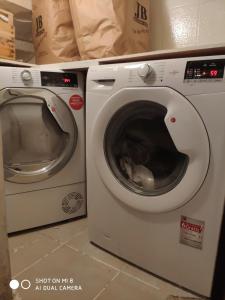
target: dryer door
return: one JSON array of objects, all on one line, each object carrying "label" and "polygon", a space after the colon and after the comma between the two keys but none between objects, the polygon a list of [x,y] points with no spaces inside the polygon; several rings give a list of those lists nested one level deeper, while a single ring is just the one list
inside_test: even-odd
[{"label": "dryer door", "polygon": [[77,136],[77,127],[73,116],[70,110],[64,101],[53,93],[45,89],[21,88],[8,88],[0,91],[0,117],[2,130],[5,177],[7,181],[18,183],[30,183],[40,181],[46,179],[61,170],[66,164],[73,154],[76,146]]},{"label": "dryer door", "polygon": [[128,88],[121,90],[110,98],[105,104],[97,116],[95,122],[92,133],[92,144],[94,148],[94,159],[99,173],[106,186],[119,200],[136,209],[155,213],[169,211],[183,205],[195,195],[201,186],[206,176],[209,164],[210,150],[208,136],[203,121],[191,103],[177,92],[169,88],[155,87],[151,88]]}]

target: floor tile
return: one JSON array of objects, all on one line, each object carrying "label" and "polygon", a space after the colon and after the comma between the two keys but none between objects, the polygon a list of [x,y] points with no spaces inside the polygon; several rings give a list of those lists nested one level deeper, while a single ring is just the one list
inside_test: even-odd
[{"label": "floor tile", "polygon": [[88,231],[86,230],[79,235],[78,235],[68,242],[68,245],[72,248],[82,252],[82,253],[87,255],[101,263],[108,265],[121,271],[121,273],[148,286],[156,289],[161,291],[160,295],[164,297],[164,298],[170,295],[182,296],[186,296],[192,297],[193,295],[181,289],[154,276],[149,273],[142,270],[126,262],[90,243],[88,236]]},{"label": "floor tile", "polygon": [[[124,261],[94,245],[89,242],[87,226],[87,218],[74,221],[66,222],[57,225],[27,233],[13,235],[9,239],[11,261],[13,274],[18,274],[17,278],[20,282],[25,279],[30,281],[32,285],[30,289],[26,290],[20,289],[16,291],[16,300],[60,300],[64,299],[93,300],[109,300],[114,299],[119,300],[132,299],[153,300],[187,300],[198,299],[190,293],[189,293]],[[48,291],[34,290],[36,286],[43,288],[43,285],[50,287],[54,286],[58,289],[61,284],[53,283],[35,283],[35,279],[44,279],[52,281],[54,278],[59,280],[72,278],[73,283],[63,283],[67,285],[77,286],[78,290],[80,285],[83,290],[65,291],[54,290]]]},{"label": "floor tile", "polygon": [[139,299],[144,300],[165,300],[167,299],[162,299],[161,295],[158,290],[153,288],[126,275],[122,273],[121,273],[113,280],[112,280],[108,287],[102,291],[102,292],[97,299],[98,300],[123,300],[127,299],[131,300],[135,300]]},{"label": "floor tile", "polygon": [[77,249],[82,251],[91,257],[97,259],[103,263],[105,263],[117,268],[124,274],[145,284],[154,288],[155,287],[161,291],[161,296],[167,297],[169,295],[173,295],[187,297],[194,297],[191,293],[185,291],[185,290],[177,288],[177,287],[147,272],[132,265],[101,249],[90,243],[88,238],[88,234],[85,230],[82,234],[71,240],[69,244]]},{"label": "floor tile", "polygon": [[27,246],[31,245],[37,241],[39,238],[40,240],[40,236],[38,232],[39,231],[32,231],[30,232],[23,232],[18,234],[14,234],[9,236],[9,244],[10,250],[14,250],[14,252],[15,252],[20,249],[22,249],[25,245]]},{"label": "floor tile", "polygon": [[137,278],[137,280],[141,281],[146,284],[156,288],[156,289],[160,289],[159,283],[160,279],[132,265],[128,263],[122,267],[124,268],[120,271],[128,276],[135,278],[133,279]]},{"label": "floor tile", "polygon": [[12,276],[14,276],[22,271],[34,263],[39,259],[45,255],[50,252],[58,246],[57,242],[50,239],[39,234],[35,230],[35,232],[24,233],[19,235],[11,236],[9,239],[10,258],[11,266]]},{"label": "floor tile", "polygon": [[[98,262],[92,259],[88,256],[75,251],[66,246],[62,246],[47,257],[42,259],[40,262],[22,274],[17,278],[20,282],[25,279],[29,280],[32,284],[30,289],[26,290],[19,288],[18,291],[18,296],[21,296],[22,300],[65,300],[73,300],[77,299],[82,300],[92,300],[115,276],[118,272],[113,269]],[[40,288],[44,286],[54,286],[58,289],[62,285],[76,286],[74,285],[81,286],[82,290],[74,291],[63,291],[55,290],[47,291],[35,290],[37,286]],[[55,278],[60,280],[65,279],[72,279],[73,283],[56,284],[51,281]],[[45,278],[51,282],[46,284],[37,283],[44,278]]]},{"label": "floor tile", "polygon": [[126,264],[124,268],[122,270],[123,273],[127,275],[137,279],[137,280],[141,281],[146,284],[152,286],[156,288],[160,291],[160,294],[165,298],[165,300],[168,295],[172,295],[181,297],[193,297],[193,294],[189,293],[184,290],[179,288],[174,285],[167,282],[160,278],[155,276],[132,265],[128,264]]},{"label": "floor tile", "polygon": [[44,235],[54,240],[59,242],[60,244],[63,243],[67,242],[72,239],[75,235],[87,229],[87,218],[84,218],[80,219],[68,221],[64,223],[55,225],[56,226],[51,226],[47,228],[40,230],[39,233]]},{"label": "floor tile", "polygon": [[80,234],[76,236],[67,243],[70,247],[79,251],[89,256],[94,259],[103,263],[107,265],[107,264],[114,267],[115,268],[119,269],[123,268],[125,264],[122,260],[111,254],[96,246],[91,243],[90,242],[88,236],[88,230],[86,230]]}]

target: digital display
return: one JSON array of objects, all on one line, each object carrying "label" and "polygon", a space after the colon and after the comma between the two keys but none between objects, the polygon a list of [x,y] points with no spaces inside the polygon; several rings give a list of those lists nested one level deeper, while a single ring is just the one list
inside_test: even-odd
[{"label": "digital display", "polygon": [[217,60],[211,60],[195,61],[191,61],[187,62],[184,79],[220,79],[224,78],[224,74],[225,60],[223,59],[219,59]]},{"label": "digital display", "polygon": [[71,83],[71,79],[69,78],[63,78],[65,84],[66,83]]},{"label": "digital display", "polygon": [[77,76],[75,73],[61,72],[41,72],[41,82],[42,86],[62,87],[78,87],[78,81]]}]

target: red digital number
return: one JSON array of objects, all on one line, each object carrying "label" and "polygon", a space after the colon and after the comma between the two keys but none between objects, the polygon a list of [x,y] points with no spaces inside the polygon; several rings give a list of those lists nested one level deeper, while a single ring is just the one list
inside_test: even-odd
[{"label": "red digital number", "polygon": [[218,74],[218,70],[213,69],[213,70],[210,71],[210,76],[212,77],[216,77]]},{"label": "red digital number", "polygon": [[72,81],[68,78],[64,78],[64,83],[70,83]]}]

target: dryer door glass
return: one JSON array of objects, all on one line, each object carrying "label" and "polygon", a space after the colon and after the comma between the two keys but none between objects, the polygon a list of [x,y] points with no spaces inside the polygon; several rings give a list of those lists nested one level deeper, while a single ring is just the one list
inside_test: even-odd
[{"label": "dryer door glass", "polygon": [[[71,132],[67,132],[62,129],[59,122],[60,118],[59,114],[55,119],[45,100],[30,96],[25,97],[21,96],[6,102],[2,106],[0,112],[3,142],[3,154],[6,180],[14,182],[28,183],[42,180],[53,175],[63,167],[71,156],[73,154],[77,136],[76,131],[76,127],[72,121]],[[66,113],[64,117],[73,119],[69,110],[66,106]],[[65,106],[62,100],[58,98],[57,100],[61,102]]]},{"label": "dryer door glass", "polygon": [[133,102],[124,106],[114,114],[107,127],[104,140],[105,155],[108,163],[115,177],[128,189],[138,194],[149,196],[156,196],[166,193],[174,188],[182,179],[186,171],[188,164],[188,156],[178,151],[171,137],[164,121],[167,111],[165,107],[160,104],[149,101],[139,101]]}]

